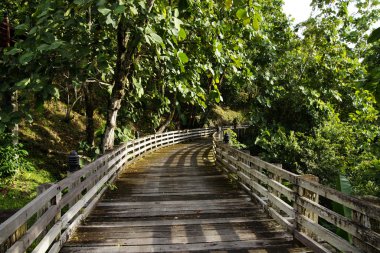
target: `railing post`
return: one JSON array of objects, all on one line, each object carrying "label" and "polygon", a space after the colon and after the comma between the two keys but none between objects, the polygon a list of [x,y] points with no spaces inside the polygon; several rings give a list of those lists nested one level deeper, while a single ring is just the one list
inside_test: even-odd
[{"label": "railing post", "polygon": [[297,199],[303,197],[308,199],[314,202],[319,203],[319,196],[317,193],[307,190],[300,186],[300,181],[304,180],[309,181],[315,182],[319,182],[319,178],[317,176],[309,174],[303,174],[305,175],[300,175],[297,179],[296,189],[295,190],[296,194],[295,207],[296,217],[295,221],[296,223],[294,228],[300,232],[303,232],[315,240],[318,241],[318,236],[316,235],[306,228],[305,228],[299,223],[302,221],[302,217],[300,216],[304,216],[311,220],[313,223],[318,224],[318,214],[314,212],[308,210],[298,203]]},{"label": "railing post", "polygon": [[[50,183],[45,183],[43,184],[42,184],[38,186],[37,187],[37,196],[40,195],[48,189],[54,184]],[[50,204],[49,202],[46,206],[41,207],[37,213],[37,220],[41,217],[47,208],[49,208]]]},{"label": "railing post", "polygon": [[219,126],[218,129],[219,136],[218,137],[218,141],[222,139],[223,133],[222,127]]},{"label": "railing post", "polygon": [[[254,163],[253,162],[249,162],[249,165],[251,170],[261,172],[260,168]],[[252,193],[258,196],[260,195],[259,191],[255,189],[256,188],[252,185],[248,186],[250,187]],[[257,184],[259,184],[259,181],[255,176],[251,175],[250,178],[251,182],[253,182]],[[256,159],[260,159],[260,157],[256,156],[252,156]]]},{"label": "railing post", "polygon": [[132,140],[132,159],[136,158],[135,157],[135,140]]},{"label": "railing post", "polygon": [[[366,215],[357,211],[353,210],[352,211],[352,220],[357,223],[364,227],[372,230],[378,233],[380,232],[380,223],[373,220],[374,222],[373,221],[374,224],[371,223],[371,218]],[[368,252],[370,253],[375,252],[372,248],[368,248],[367,245],[357,238],[353,236],[352,237],[352,242],[354,246],[358,248],[363,250],[364,252]],[[366,199],[364,200],[373,203],[378,204],[378,199],[374,201],[374,199]]]},{"label": "railing post", "polygon": [[[28,228],[27,227],[27,223],[24,223],[13,233],[8,242],[10,244],[6,245],[6,249],[7,249],[11,248],[14,243],[15,243],[20,239],[26,234]],[[7,250],[6,252],[8,252]]]},{"label": "railing post", "polygon": [[[47,209],[53,205],[57,205],[58,207],[60,200],[61,202],[62,194],[63,193],[59,192],[46,206],[42,207],[41,208],[37,213],[37,220],[42,216]],[[37,195],[40,195],[47,190],[54,184],[52,183],[44,183],[46,184],[42,184],[37,187]],[[54,218],[54,224],[58,222],[61,217],[61,210],[59,209],[56,214]],[[46,234],[47,230],[45,229],[43,233],[44,234]],[[60,237],[61,234],[59,234],[57,238]]]},{"label": "railing post", "polygon": [[[269,180],[272,180],[277,182],[281,184],[282,184],[282,180],[281,177],[273,173],[270,173],[269,176]],[[281,193],[278,192],[278,191],[271,187],[268,187],[268,192],[272,194],[276,197],[280,198],[281,197]],[[280,211],[280,209],[270,201],[270,198],[268,198],[268,205],[277,211]],[[276,166],[282,168],[282,164],[273,164]]]},{"label": "railing post", "polygon": [[[57,205],[58,207],[60,206],[60,202],[62,198],[62,192],[60,191],[55,197],[53,200],[54,202],[50,204],[53,205]],[[62,217],[61,212],[61,208],[59,208],[55,216],[54,220],[54,224],[56,224],[61,218]],[[59,231],[59,233],[55,239],[55,241],[56,241],[60,240],[61,234],[62,236],[62,231]]]},{"label": "railing post", "polygon": [[[74,189],[81,183],[81,179],[79,178],[73,178],[73,179],[69,186],[68,187],[68,191],[69,193]],[[79,195],[72,199],[71,200],[68,205],[69,209],[70,208],[81,198],[80,193]],[[67,173],[67,177],[71,177],[69,176],[73,174],[73,172],[68,171]]]}]

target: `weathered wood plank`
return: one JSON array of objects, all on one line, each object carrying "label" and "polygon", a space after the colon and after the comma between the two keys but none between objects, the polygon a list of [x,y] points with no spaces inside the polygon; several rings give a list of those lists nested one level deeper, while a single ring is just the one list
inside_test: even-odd
[{"label": "weathered wood plank", "polygon": [[[76,199],[81,196],[82,190],[92,191],[89,188],[96,184],[98,180],[104,176],[108,176],[113,174],[115,168],[123,166],[128,161],[132,162],[132,158],[141,157],[161,146],[165,146],[185,140],[202,137],[214,131],[211,129],[204,130],[198,129],[199,130],[178,131],[144,137],[121,145],[98,159],[94,162],[90,164],[54,185],[53,187],[42,194],[7,221],[0,225],[0,244],[4,243],[11,236],[21,227],[25,225],[28,220],[56,195],[69,188],[69,193],[64,195],[63,201],[59,205],[57,212],[66,204],[71,202],[72,199]],[[31,238],[31,232],[37,235],[44,221],[41,217],[24,237],[24,241],[20,241],[14,245],[14,248],[22,244],[24,246],[33,243],[29,240],[34,240],[34,234]],[[77,215],[83,203],[90,199],[84,198],[84,200],[79,200],[80,204],[75,206],[75,214],[69,215]],[[184,163],[179,165],[183,165],[192,164],[192,156],[185,159]],[[52,231],[63,224],[57,223],[51,232],[48,232],[48,236],[52,236]],[[190,182],[187,187],[192,187],[197,186]],[[202,164],[202,158],[194,165]],[[66,218],[68,214],[63,217],[64,223],[67,222]],[[52,241],[44,238],[42,242]],[[45,244],[42,248],[44,249],[49,246]],[[37,232],[36,228],[39,228]]]},{"label": "weathered wood plank", "polygon": [[297,216],[297,222],[307,229],[316,234],[321,238],[327,242],[340,250],[344,252],[362,252],[362,251],[356,248],[347,241],[325,228],[316,224],[305,216]]},{"label": "weathered wood plank", "polygon": [[24,236],[12,246],[9,250],[9,252],[26,252],[28,248],[39,235],[44,231],[47,226],[54,218],[55,217],[58,210],[58,206],[54,205],[49,208],[33,226],[29,229],[28,230]]},{"label": "weathered wood plank", "polygon": [[342,193],[329,187],[323,186],[318,183],[310,181],[304,180],[300,180],[299,185],[306,189],[316,193],[324,197],[334,201],[368,216],[375,219],[379,219],[380,215],[380,206],[370,203]]},{"label": "weathered wood plank", "polygon": [[166,220],[164,219],[160,220],[154,219],[156,220],[140,220],[124,221],[98,222],[94,222],[86,223],[81,227],[96,228],[106,228],[127,227],[135,227],[148,226],[152,227],[161,226],[169,226],[190,225],[213,224],[224,224],[229,223],[233,224],[238,223],[245,223],[254,224],[266,222],[272,222],[274,218],[258,219],[247,217],[238,217],[234,218],[218,218],[196,219],[180,219],[182,220],[176,219]]},{"label": "weathered wood plank", "polygon": [[113,237],[113,234],[123,234],[127,236],[144,236],[148,233],[155,233],[153,232],[162,233],[170,233],[173,235],[178,235],[175,233],[182,233],[186,231],[190,233],[203,231],[206,233],[213,233],[218,232],[223,233],[223,231],[229,232],[234,231],[237,233],[245,233],[247,232],[252,233],[253,229],[255,229],[254,234],[263,233],[280,232],[284,232],[282,227],[277,223],[273,220],[267,220],[263,222],[257,221],[248,223],[244,222],[228,223],[229,222],[223,223],[190,224],[176,225],[150,226],[139,226],[131,227],[127,226],[123,227],[89,227],[85,225],[78,227],[78,234],[80,231],[81,235],[94,234],[104,235]]},{"label": "weathered wood plank", "polygon": [[133,236],[126,238],[126,234],[108,234],[100,234],[96,235],[92,234],[86,234],[86,238],[75,242],[75,238],[64,246],[79,246],[84,244],[82,243],[101,246],[124,245],[128,245],[151,244],[158,245],[176,243],[200,243],[217,242],[236,241],[259,240],[264,238],[277,239],[287,239],[291,240],[294,238],[289,233],[281,231],[277,232],[249,233],[251,232],[242,233],[244,232],[239,233],[230,230],[206,231],[195,231],[191,232],[187,231],[180,232],[176,231],[176,235],[171,233],[157,232],[146,233],[141,236]]},{"label": "weathered wood plank", "polygon": [[295,237],[295,238],[311,249],[316,253],[331,253],[331,251],[319,243],[315,241],[311,238],[309,237],[305,234],[296,230],[294,231]]},{"label": "weathered wood plank", "polygon": [[88,252],[90,251],[95,253],[97,252],[101,253],[106,252],[176,252],[191,251],[214,250],[230,250],[266,248],[277,247],[275,246],[291,247],[291,243],[292,239],[288,238],[283,239],[267,239],[246,241],[220,242],[198,243],[177,244],[157,245],[147,245],[125,246],[109,246],[97,247],[98,245],[94,246],[70,247],[64,247],[62,250],[63,253],[74,252],[80,253],[83,252]]},{"label": "weathered wood plank", "polygon": [[[102,200],[92,212],[83,225],[79,226],[77,232],[62,250],[97,251],[91,245],[98,246],[103,250],[114,250],[113,246],[118,245],[125,251],[157,251],[156,247],[160,247],[162,252],[204,250],[223,250],[229,247],[233,250],[238,249],[269,249],[273,247],[282,248],[291,248],[293,237],[282,229],[279,225],[252,202],[249,197],[229,183],[229,179],[218,174],[217,170],[212,170],[209,143],[181,144],[181,152],[170,147],[162,149],[129,166],[116,183],[117,190],[107,192]],[[173,145],[173,136],[166,136],[166,139],[161,136],[164,140],[164,145]],[[232,159],[236,165],[238,161]]]},{"label": "weathered wood plank", "polygon": [[144,202],[132,201],[128,202],[118,201],[116,203],[110,202],[104,202],[103,200],[96,205],[99,207],[106,206],[106,207],[110,206],[129,207],[140,207],[148,209],[153,206],[164,206],[168,205],[181,206],[185,206],[202,205],[200,206],[209,205],[232,205],[244,203],[249,203],[252,207],[253,205],[250,198],[246,197],[245,199],[239,198],[216,199],[194,200],[189,200],[167,201],[142,201]]},{"label": "weathered wood plank", "polygon": [[53,198],[60,192],[61,188],[57,185],[54,185],[40,195],[36,197],[34,201],[29,203],[23,208],[14,214],[11,218],[0,224],[0,244],[4,242],[10,236],[21,226],[27,222],[33,215],[49,202]]},{"label": "weathered wood plank", "polygon": [[318,213],[319,216],[330,222],[336,226],[342,229],[361,240],[365,241],[374,247],[380,249],[380,235],[371,230],[360,225],[345,217],[330,210],[329,209],[311,201],[305,198],[300,198],[296,201],[304,207],[314,212]]}]

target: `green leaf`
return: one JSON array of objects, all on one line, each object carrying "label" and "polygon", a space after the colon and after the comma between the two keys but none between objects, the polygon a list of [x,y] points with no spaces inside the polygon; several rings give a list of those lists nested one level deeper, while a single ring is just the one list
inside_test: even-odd
[{"label": "green leaf", "polygon": [[105,16],[111,12],[111,10],[107,8],[103,7],[99,7],[98,10],[101,14]]},{"label": "green leaf", "polygon": [[227,10],[231,9],[231,8],[233,4],[233,0],[226,0],[225,3],[225,7]]},{"label": "green leaf", "polygon": [[64,14],[65,17],[69,16],[71,12],[71,9],[70,8],[68,9],[67,10]]},{"label": "green leaf", "polygon": [[126,8],[126,6],[122,5],[120,5],[114,9],[114,13],[116,14],[120,14],[125,12]]},{"label": "green leaf", "polygon": [[261,21],[262,21],[262,18],[260,14],[256,12],[254,15],[253,20],[252,27],[253,25],[253,27],[256,31],[259,30]]},{"label": "green leaf", "polygon": [[21,24],[17,26],[16,25],[15,30],[26,31],[28,30],[29,26],[26,24]]},{"label": "green leaf", "polygon": [[372,32],[368,38],[367,41],[369,43],[373,43],[378,40],[380,39],[380,27],[379,27],[373,31]]},{"label": "green leaf", "polygon": [[64,42],[62,41],[56,41],[52,43],[49,47],[50,50],[53,50],[58,48],[64,44]]},{"label": "green leaf", "polygon": [[183,23],[181,20],[175,17],[173,19],[175,27],[176,28],[179,30],[181,27],[180,27]]},{"label": "green leaf", "polygon": [[18,48],[12,48],[12,49],[6,52],[5,51],[5,55],[12,55],[12,56],[19,53],[23,51],[22,49]]},{"label": "green leaf", "polygon": [[59,99],[60,97],[60,93],[58,88],[54,87],[52,91],[52,96],[55,98]]},{"label": "green leaf", "polygon": [[178,55],[177,53],[179,60],[180,58],[181,63],[185,64],[186,63],[190,60],[189,59],[188,57],[184,52],[180,51],[179,53],[178,51]]},{"label": "green leaf", "polygon": [[41,45],[37,47],[37,49],[40,53],[41,52],[48,50],[50,46],[49,44],[41,44]]},{"label": "green leaf", "polygon": [[106,24],[111,24],[115,29],[117,26],[117,25],[115,21],[115,20],[112,19],[111,15],[108,15],[106,20]]},{"label": "green leaf", "polygon": [[149,34],[150,37],[154,43],[159,44],[163,43],[163,41],[161,37],[157,34],[153,32]]},{"label": "green leaf", "polygon": [[250,18],[245,18],[247,19],[244,19],[243,23],[245,26],[249,24],[250,24]]},{"label": "green leaf", "polygon": [[138,11],[136,7],[132,6],[131,5],[130,10],[131,14],[133,15],[137,15],[138,13]]},{"label": "green leaf", "polygon": [[37,27],[36,26],[34,27],[30,30],[28,34],[31,35],[35,34],[37,31]]},{"label": "green leaf", "polygon": [[239,9],[236,13],[237,18],[242,19],[248,17],[246,9]]},{"label": "green leaf", "polygon": [[28,52],[20,56],[19,60],[20,64],[24,65],[30,62],[33,58],[34,57],[34,53],[32,52]]},{"label": "green leaf", "polygon": [[136,78],[132,77],[132,81],[137,93],[138,98],[139,97],[143,97],[142,96],[144,93],[144,89],[141,83],[141,78],[140,78],[137,80]]},{"label": "green leaf", "polygon": [[19,89],[24,89],[30,82],[31,81],[30,78],[26,78],[28,79],[24,79],[20,81],[15,84],[15,87]]},{"label": "green leaf", "polygon": [[186,31],[184,29],[180,29],[178,34],[178,38],[180,42],[181,41],[185,40],[187,35],[186,36]]}]

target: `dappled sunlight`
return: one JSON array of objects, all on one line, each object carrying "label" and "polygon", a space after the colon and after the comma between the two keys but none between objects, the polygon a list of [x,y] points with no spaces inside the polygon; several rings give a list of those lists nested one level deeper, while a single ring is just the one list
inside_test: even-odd
[{"label": "dappled sunlight", "polygon": [[194,142],[166,147],[146,156],[141,160],[125,168],[123,172],[115,183],[115,189],[106,191],[105,195],[83,224],[78,229],[75,235],[75,239],[71,239],[64,247],[62,252],[74,252],[79,249],[84,250],[93,247],[106,251],[118,247],[124,251],[161,252],[173,251],[182,252],[192,251],[229,252],[285,252],[289,249],[297,249],[298,246],[294,244],[292,235],[279,227],[257,204],[253,203],[245,193],[232,186],[226,177],[220,174],[211,161],[211,146],[210,139],[204,139]]}]

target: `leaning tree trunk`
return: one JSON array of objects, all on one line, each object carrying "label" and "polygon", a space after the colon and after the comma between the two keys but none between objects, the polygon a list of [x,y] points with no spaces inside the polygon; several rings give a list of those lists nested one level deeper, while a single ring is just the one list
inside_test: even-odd
[{"label": "leaning tree trunk", "polygon": [[[133,62],[136,57],[138,52],[137,47],[142,38],[141,33],[134,31],[132,31],[128,25],[126,17],[122,16],[118,24],[117,31],[117,59],[114,79],[115,83],[113,87],[110,101],[108,106],[106,127],[102,142],[102,152],[105,152],[105,150],[112,149],[114,145],[115,130],[117,125],[117,120],[118,112],[121,106],[122,100],[125,95],[125,89],[129,87],[130,80],[133,73]],[[145,16],[136,22],[135,26],[140,27],[145,27],[149,16]],[[147,12],[148,14],[150,12],[154,4],[154,0],[146,0]]]},{"label": "leaning tree trunk", "polygon": [[85,101],[86,121],[86,141],[88,145],[93,146],[94,144],[94,134],[95,130],[94,123],[94,113],[95,109],[94,98],[94,89],[93,85],[96,83],[88,82],[86,81],[83,87],[84,89]]},{"label": "leaning tree trunk", "polygon": [[174,117],[176,108],[177,96],[176,92],[174,95],[173,103],[173,107],[171,111],[169,116],[166,119],[164,123],[160,126],[156,132],[157,134],[162,133],[165,131],[168,126],[172,121]]},{"label": "leaning tree trunk", "polygon": [[175,110],[173,110],[162,125],[159,128],[156,132],[158,134],[162,133],[166,130],[167,126],[171,123],[173,119],[175,114]]}]

